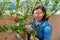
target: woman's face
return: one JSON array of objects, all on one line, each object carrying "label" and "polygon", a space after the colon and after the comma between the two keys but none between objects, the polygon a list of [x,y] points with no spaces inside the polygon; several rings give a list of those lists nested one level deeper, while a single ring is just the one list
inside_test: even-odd
[{"label": "woman's face", "polygon": [[33,14],[36,21],[41,21],[43,17],[45,14],[46,13],[43,13],[41,9],[38,9],[34,11],[34,14]]}]

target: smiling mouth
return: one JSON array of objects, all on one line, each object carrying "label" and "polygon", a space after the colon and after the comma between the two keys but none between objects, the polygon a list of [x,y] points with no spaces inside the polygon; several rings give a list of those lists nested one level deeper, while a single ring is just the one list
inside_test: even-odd
[{"label": "smiling mouth", "polygon": [[36,17],[36,19],[39,19],[39,17]]}]

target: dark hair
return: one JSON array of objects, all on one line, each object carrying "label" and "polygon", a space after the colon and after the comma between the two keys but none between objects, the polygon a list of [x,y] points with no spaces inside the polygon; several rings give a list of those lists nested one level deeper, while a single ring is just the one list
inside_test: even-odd
[{"label": "dark hair", "polygon": [[40,6],[35,7],[32,12],[32,14],[33,14],[35,10],[40,9],[41,9],[44,14],[45,12],[45,14],[42,19],[42,21],[45,21],[46,19],[46,8],[42,5],[38,5]]}]

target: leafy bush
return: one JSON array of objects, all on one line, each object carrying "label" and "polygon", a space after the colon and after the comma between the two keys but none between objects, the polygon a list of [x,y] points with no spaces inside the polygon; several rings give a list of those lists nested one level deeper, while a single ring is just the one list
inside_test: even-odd
[{"label": "leafy bush", "polygon": [[[24,2],[19,1],[21,0],[17,0],[14,2],[15,8],[13,11],[11,8],[12,1],[11,3],[10,0],[6,0],[8,1],[4,0],[0,5],[0,15],[1,17],[4,13],[5,15],[7,10],[8,12],[6,13],[12,16],[14,15],[15,19],[14,18],[15,24],[14,26],[9,26],[8,28],[4,26],[1,26],[0,28],[0,32],[4,31],[5,32],[10,29],[10,30],[15,31],[18,33],[25,32],[26,28],[24,26],[26,25],[27,17],[28,14],[32,14],[32,11],[35,6],[40,5],[44,5],[46,7],[47,13],[47,18],[48,18],[53,15],[54,15],[54,13],[58,10],[57,7],[60,7],[59,0],[53,0],[51,1],[47,0],[41,1],[43,0],[27,0]],[[36,36],[37,32],[35,30],[34,32],[30,32],[30,34],[33,34],[31,35]],[[53,6],[48,7],[49,3],[49,2],[53,3],[51,5]],[[22,16],[20,19],[19,16]],[[19,14],[22,13],[24,15]],[[17,12],[20,11],[20,13]],[[18,26],[17,24],[18,22]],[[58,6],[58,4],[59,4],[59,5]],[[15,10],[15,11],[14,12],[14,10]],[[16,14],[16,15],[15,16],[15,14]],[[19,30],[19,31],[18,32],[18,30]]]}]

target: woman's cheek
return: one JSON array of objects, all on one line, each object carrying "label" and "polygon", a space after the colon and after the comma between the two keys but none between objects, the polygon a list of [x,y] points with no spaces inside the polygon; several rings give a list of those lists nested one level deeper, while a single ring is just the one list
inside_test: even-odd
[{"label": "woman's cheek", "polygon": [[43,17],[43,14],[40,14],[39,19],[40,17],[40,21]]},{"label": "woman's cheek", "polygon": [[39,16],[43,16],[43,14],[39,14]]},{"label": "woman's cheek", "polygon": [[36,18],[36,14],[34,14],[34,18]]}]

